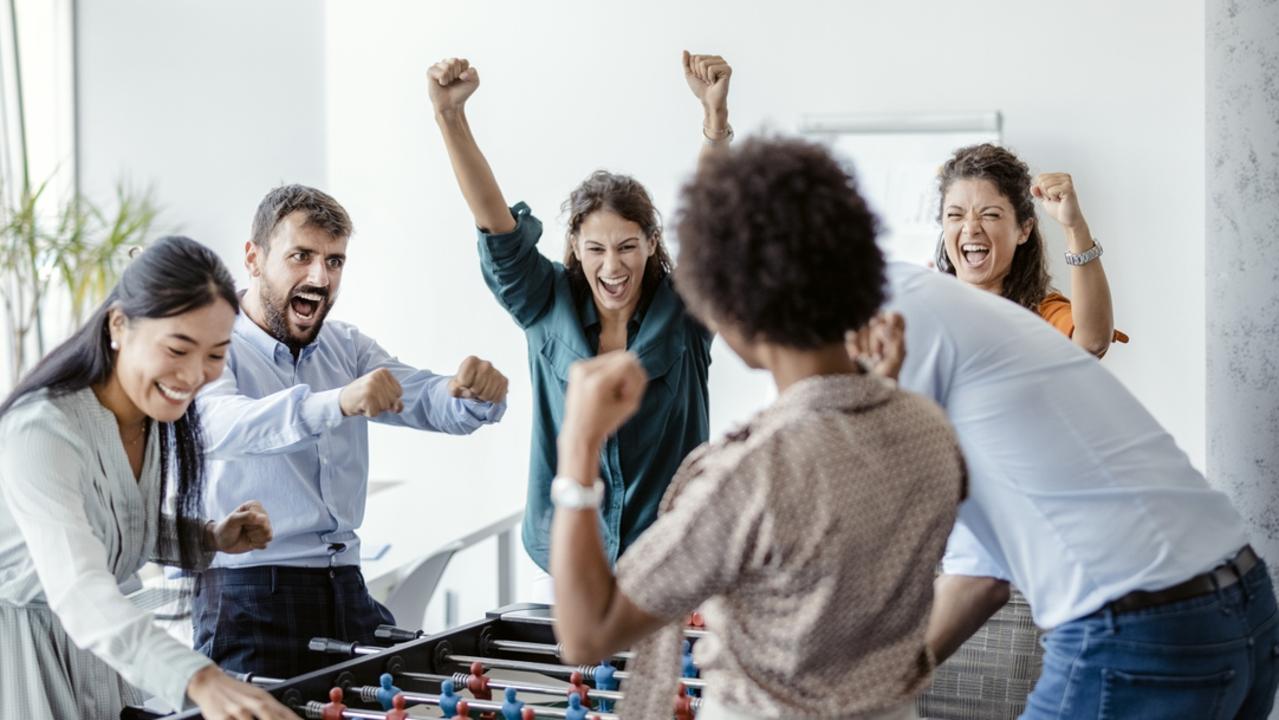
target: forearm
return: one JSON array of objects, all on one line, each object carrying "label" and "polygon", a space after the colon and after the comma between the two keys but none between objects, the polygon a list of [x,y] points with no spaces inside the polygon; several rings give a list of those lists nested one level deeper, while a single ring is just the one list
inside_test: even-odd
[{"label": "forearm", "polygon": [[255,398],[218,392],[204,392],[198,400],[202,426],[206,439],[205,453],[211,458],[227,460],[240,459],[254,456],[287,453],[315,442],[321,433],[340,424],[343,418],[339,400],[341,388],[313,393],[308,386],[298,385],[263,398]]},{"label": "forearm", "polygon": [[719,108],[705,108],[703,122],[703,131],[704,138],[699,155],[699,164],[708,158],[726,149],[730,145],[727,136],[729,127],[727,107]]},{"label": "forearm", "polygon": [[474,217],[477,226],[495,234],[511,232],[517,227],[492,170],[474,138],[463,110],[458,108],[436,111],[435,118],[443,137],[453,170],[461,191]]},{"label": "forearm", "polygon": [[[610,610],[617,594],[617,585],[607,560],[602,542],[597,512],[593,509],[556,509],[552,525],[551,572],[554,585],[556,626],[560,634],[559,639],[568,655],[578,658],[587,657],[586,663],[597,661],[609,651],[602,648],[614,645],[609,619]],[[572,478],[584,484],[593,483],[598,474],[599,444],[576,438],[562,438],[559,449],[559,476]]]},{"label": "forearm", "polygon": [[935,580],[933,605],[926,634],[926,643],[940,663],[948,658],[992,616],[1007,602],[1010,595],[1009,583],[994,578],[943,574]]},{"label": "forearm", "polygon": [[[1102,263],[1100,257],[1082,266],[1070,266],[1071,311],[1075,328],[1072,341],[1098,356],[1104,355],[1113,338],[1113,311],[1110,291]],[[1094,242],[1087,225],[1083,223],[1081,227],[1067,229],[1067,249],[1073,254],[1080,254],[1092,248]]]}]

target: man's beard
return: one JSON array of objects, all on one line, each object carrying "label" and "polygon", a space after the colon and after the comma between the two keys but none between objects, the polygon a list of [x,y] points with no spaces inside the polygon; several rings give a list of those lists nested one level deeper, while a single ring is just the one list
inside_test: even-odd
[{"label": "man's beard", "polygon": [[[296,288],[283,298],[277,299],[272,297],[265,284],[260,291],[260,297],[264,310],[268,333],[277,340],[289,348],[292,353],[296,354],[318,336],[332,302],[327,289],[304,285]],[[304,292],[322,296],[324,300],[315,310],[314,325],[301,336],[295,335],[290,328],[287,315],[290,304],[296,295]]]}]

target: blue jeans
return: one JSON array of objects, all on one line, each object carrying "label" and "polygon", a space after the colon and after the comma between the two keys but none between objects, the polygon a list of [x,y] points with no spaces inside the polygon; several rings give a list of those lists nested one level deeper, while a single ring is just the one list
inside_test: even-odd
[{"label": "blue jeans", "polygon": [[1274,591],[1264,562],[1259,562],[1240,580],[1226,589],[1158,607],[1120,613],[1106,609],[1055,628],[1041,640],[1045,650],[1043,670],[1021,718],[1028,720],[1068,718],[1143,720],[1154,718],[1208,720],[1233,718],[1265,720],[1271,710],[1279,678],[1279,622]]}]

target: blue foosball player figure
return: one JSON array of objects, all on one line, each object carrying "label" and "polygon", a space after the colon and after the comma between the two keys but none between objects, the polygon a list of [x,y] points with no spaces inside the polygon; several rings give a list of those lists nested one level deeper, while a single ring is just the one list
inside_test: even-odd
[{"label": "blue foosball player figure", "polygon": [[395,696],[402,691],[393,685],[393,676],[388,673],[384,673],[379,677],[380,687],[377,692],[377,699],[383,710],[388,711],[392,709]]},{"label": "blue foosball player figure", "polygon": [[[615,691],[619,688],[619,683],[615,676],[616,670],[609,660],[605,660],[593,670],[594,680],[596,689],[607,691]],[[601,698],[599,701],[599,708],[601,712],[611,712],[613,703],[612,701]]]},{"label": "blue foosball player figure", "polygon": [[453,681],[451,679],[442,681],[439,699],[439,706],[443,717],[448,718],[452,718],[456,714],[458,703],[461,699],[456,693]]},{"label": "blue foosball player figure", "polygon": [[501,708],[501,712],[503,720],[522,720],[522,713],[525,703],[517,699],[517,691],[513,688],[507,687],[504,692],[505,694],[505,701]]},{"label": "blue foosball player figure", "polygon": [[[691,641],[684,639],[682,649],[682,677],[687,678],[695,678],[699,677],[699,672],[694,662],[691,647]],[[689,689],[689,695],[696,697],[698,693],[696,689]]]},{"label": "blue foosball player figure", "polygon": [[565,720],[587,720],[588,714],[588,710],[582,706],[580,695],[575,693],[568,696],[568,706],[565,711]]}]

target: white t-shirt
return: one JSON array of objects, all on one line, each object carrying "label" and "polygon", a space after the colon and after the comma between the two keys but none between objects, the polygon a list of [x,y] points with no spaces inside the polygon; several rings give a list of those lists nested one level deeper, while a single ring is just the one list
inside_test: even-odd
[{"label": "white t-shirt", "polygon": [[906,360],[900,376],[901,387],[932,398],[945,409],[956,431],[970,471],[969,499],[963,503],[943,561],[946,573],[1006,578],[1027,596],[1036,623],[1046,629],[1089,614],[1130,591],[1166,588],[1221,564],[1248,542],[1242,520],[1225,495],[1211,488],[1170,436],[1125,387],[1095,359],[1033,313],[995,295],[969,287],[950,276],[903,263],[889,263],[890,307],[906,319]]}]

